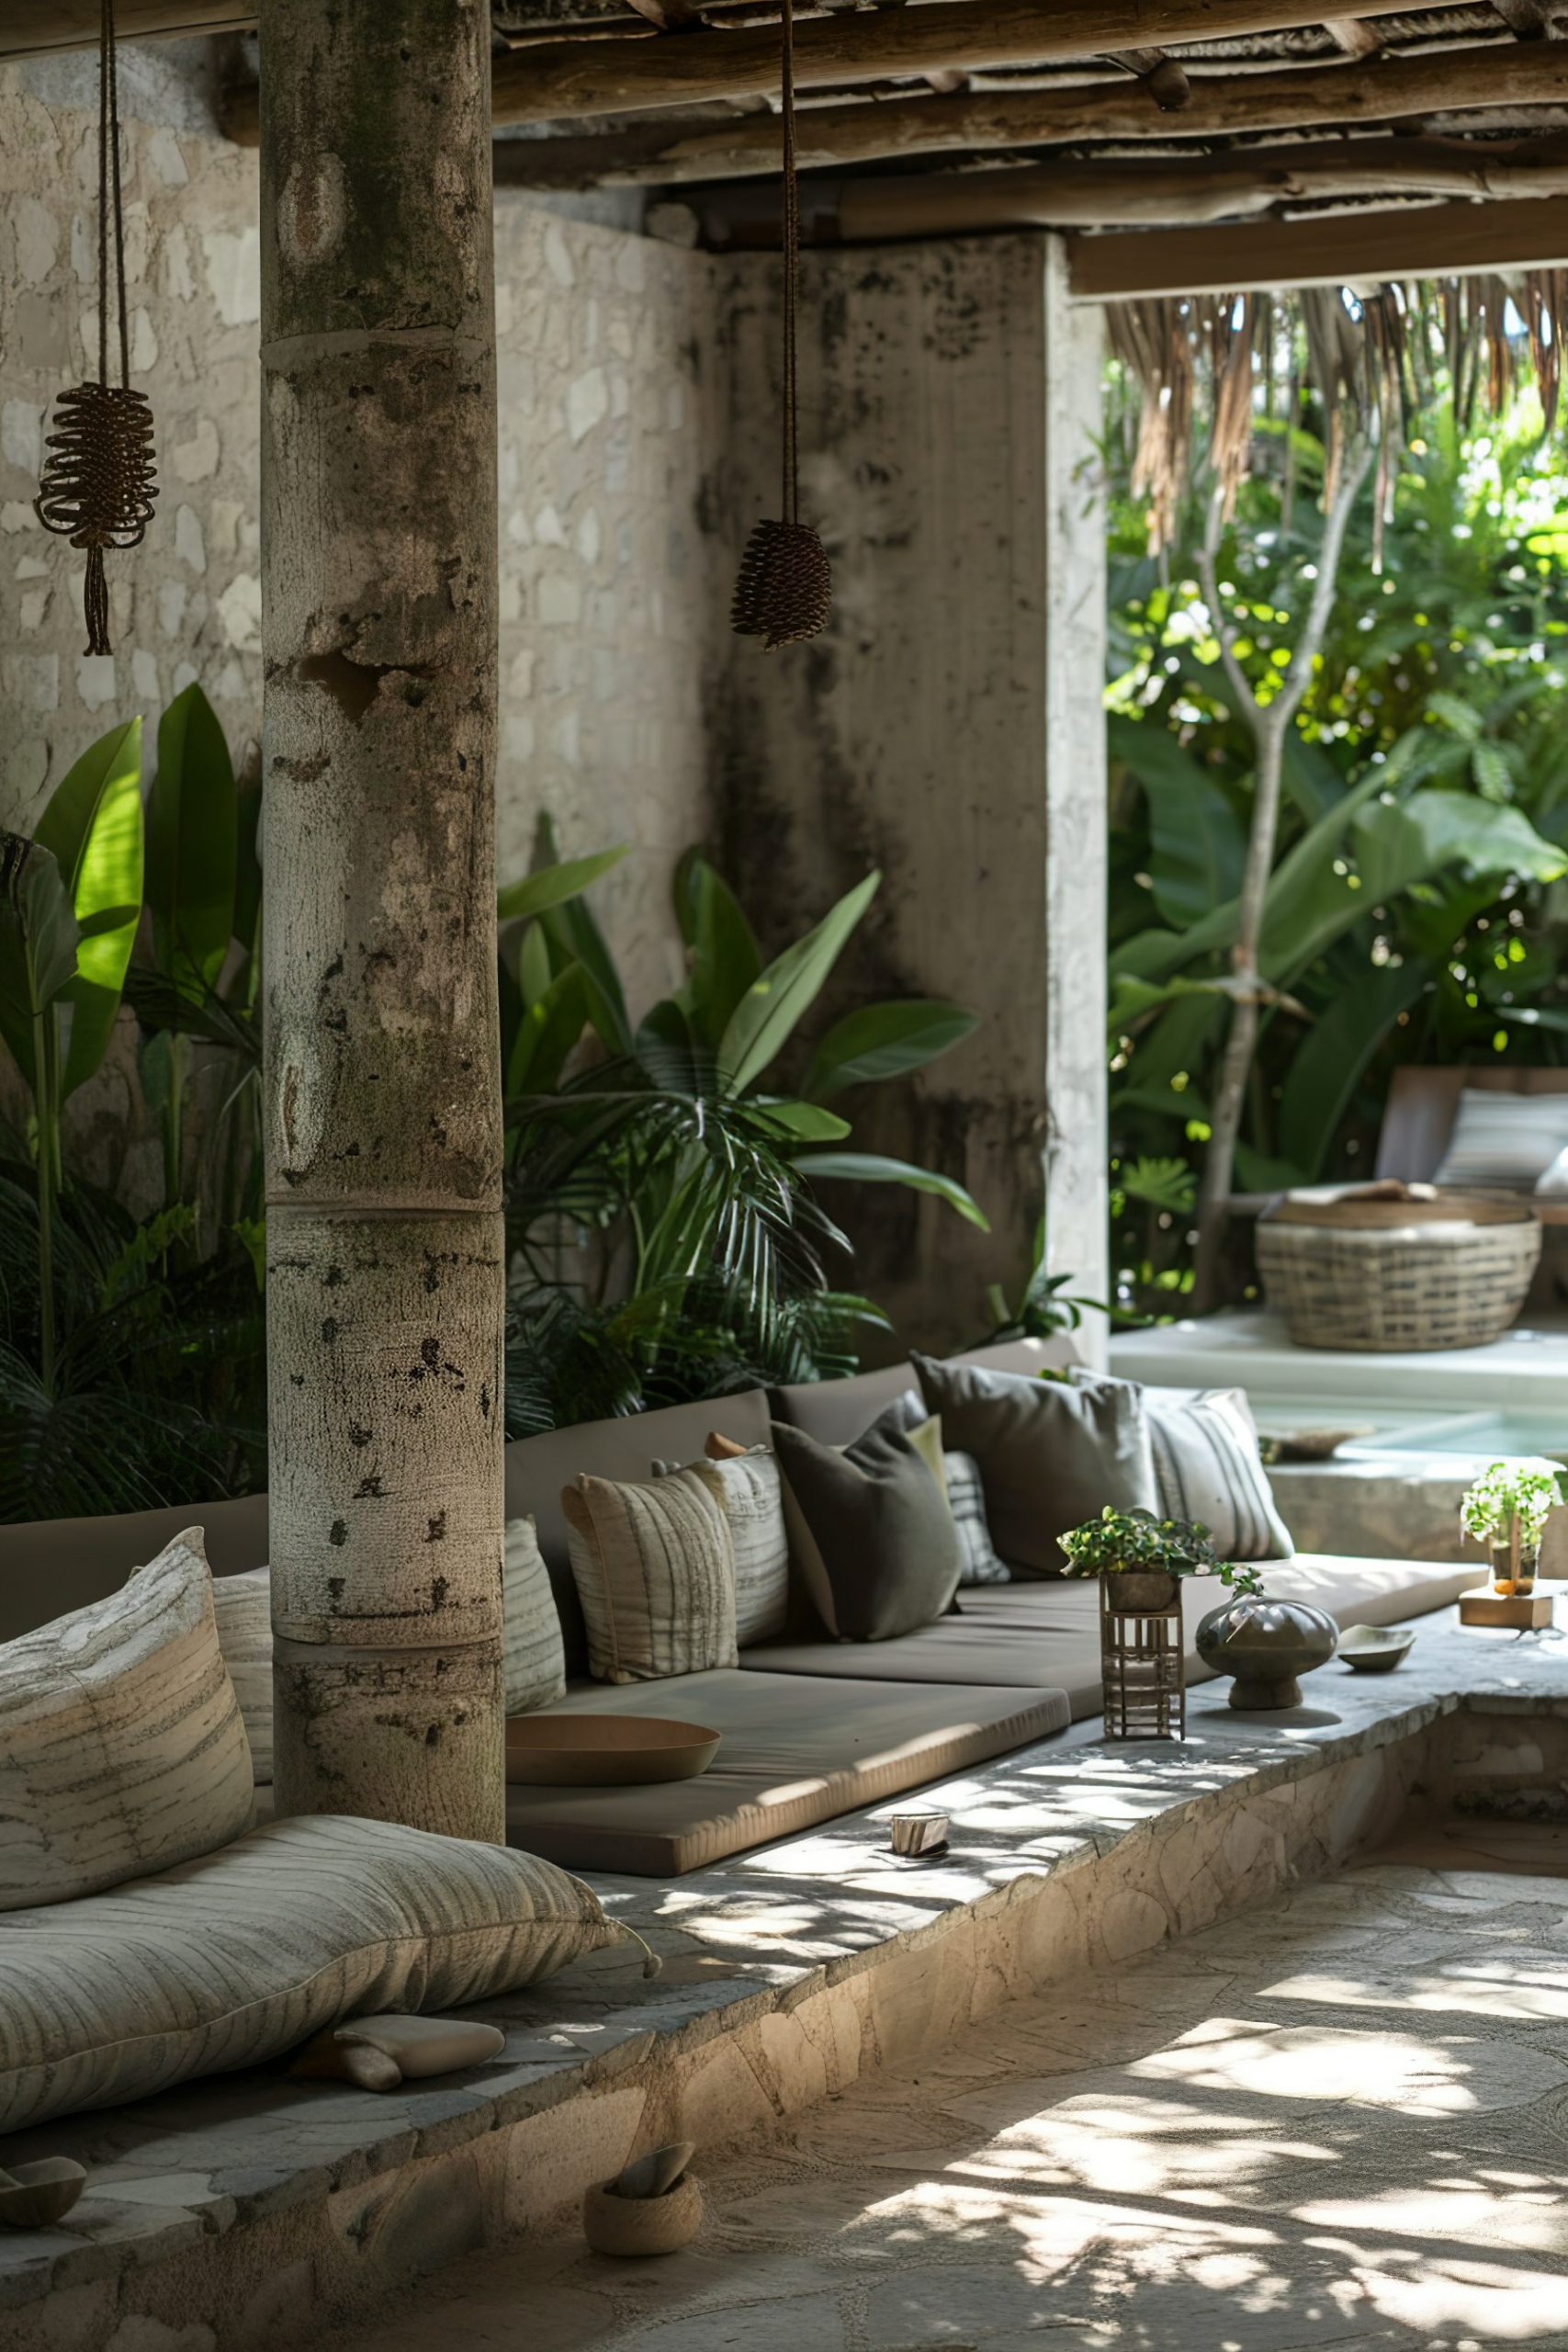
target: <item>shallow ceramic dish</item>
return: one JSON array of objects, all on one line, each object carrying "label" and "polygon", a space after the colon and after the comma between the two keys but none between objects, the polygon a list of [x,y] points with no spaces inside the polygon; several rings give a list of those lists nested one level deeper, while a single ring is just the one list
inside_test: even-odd
[{"label": "shallow ceramic dish", "polygon": [[720,1733],[689,1722],[653,1717],[561,1713],[509,1718],[506,1728],[506,1772],[509,1782],[558,1785],[619,1785],[644,1784],[694,1777],[705,1770],[720,1746]]},{"label": "shallow ceramic dish", "polygon": [[1354,1670],[1365,1673],[1387,1673],[1396,1668],[1408,1655],[1417,1636],[1412,1629],[1356,1625],[1341,1631],[1337,1656]]}]

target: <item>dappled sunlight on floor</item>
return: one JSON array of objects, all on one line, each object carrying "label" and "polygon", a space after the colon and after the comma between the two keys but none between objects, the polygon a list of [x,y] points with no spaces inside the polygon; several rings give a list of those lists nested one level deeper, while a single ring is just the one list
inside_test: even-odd
[{"label": "dappled sunlight on floor", "polygon": [[1474,2352],[1512,2344],[1568,2352],[1568,1860],[1562,1831],[1486,1826],[1438,1831],[1088,1984],[1009,2007],[907,2067],[782,2124],[773,2139],[708,2161],[709,2220],[694,2247],[663,2262],[619,2264],[587,2255],[575,2238],[457,2265],[352,2344],[381,2352],[549,2346],[549,2352]]}]

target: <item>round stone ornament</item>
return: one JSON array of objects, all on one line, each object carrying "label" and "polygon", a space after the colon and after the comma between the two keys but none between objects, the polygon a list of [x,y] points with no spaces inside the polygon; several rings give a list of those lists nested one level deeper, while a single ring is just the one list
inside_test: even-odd
[{"label": "round stone ornament", "polygon": [[1203,1617],[1196,1631],[1195,1646],[1201,1660],[1216,1673],[1234,1677],[1229,1704],[1241,1711],[1273,1711],[1301,1703],[1300,1676],[1328,1662],[1337,1654],[1338,1629],[1327,1613],[1301,1601],[1242,1596],[1229,1599]]}]

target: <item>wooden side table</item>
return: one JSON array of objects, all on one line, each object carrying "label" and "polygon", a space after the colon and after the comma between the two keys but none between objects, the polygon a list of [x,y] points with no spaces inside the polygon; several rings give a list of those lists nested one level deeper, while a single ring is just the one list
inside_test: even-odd
[{"label": "wooden side table", "polygon": [[1185,1738],[1185,1687],[1183,1625],[1179,1580],[1171,1578],[1173,1599],[1168,1607],[1112,1607],[1111,1591],[1122,1579],[1112,1574],[1100,1578],[1103,1735],[1108,1739]]}]

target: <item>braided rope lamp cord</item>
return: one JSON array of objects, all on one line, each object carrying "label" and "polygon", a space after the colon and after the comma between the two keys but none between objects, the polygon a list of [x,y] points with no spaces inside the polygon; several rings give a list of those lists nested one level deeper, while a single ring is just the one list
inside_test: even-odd
[{"label": "braided rope lamp cord", "polygon": [[[112,0],[102,0],[100,28],[101,89],[98,153],[98,375],[61,395],[35,511],[45,527],[88,554],[84,595],[88,655],[111,652],[104,550],[133,547],[141,540],[156,498],[152,415],[145,396],[129,387],[129,338],[125,276],[117,62]],[[119,384],[109,383],[108,342],[109,243],[111,205],[119,353]]]}]

